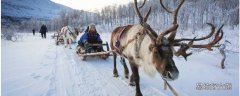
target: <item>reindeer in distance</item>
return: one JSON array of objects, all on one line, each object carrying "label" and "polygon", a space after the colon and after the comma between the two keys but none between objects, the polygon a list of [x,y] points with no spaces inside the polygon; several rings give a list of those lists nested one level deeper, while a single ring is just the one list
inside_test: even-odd
[{"label": "reindeer in distance", "polygon": [[80,33],[79,30],[79,29],[71,27],[72,26],[65,26],[63,27],[59,30],[58,31],[57,35],[58,33],[58,35],[55,42],[56,42],[56,46],[57,45],[60,43],[65,44],[65,48],[68,47],[70,48],[68,49],[72,49],[71,46],[72,43],[76,42],[76,39],[79,33]]}]

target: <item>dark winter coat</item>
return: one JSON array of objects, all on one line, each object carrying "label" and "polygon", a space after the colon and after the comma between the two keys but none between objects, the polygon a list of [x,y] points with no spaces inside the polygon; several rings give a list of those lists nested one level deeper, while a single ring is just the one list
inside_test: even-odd
[{"label": "dark winter coat", "polygon": [[86,42],[93,44],[94,43],[102,43],[102,39],[101,39],[99,34],[96,32],[92,33],[88,32],[85,31],[83,35],[81,36],[79,41],[77,42],[81,45],[82,45]]},{"label": "dark winter coat", "polygon": [[42,25],[40,31],[40,33],[46,33],[47,31],[47,27],[44,25]]}]

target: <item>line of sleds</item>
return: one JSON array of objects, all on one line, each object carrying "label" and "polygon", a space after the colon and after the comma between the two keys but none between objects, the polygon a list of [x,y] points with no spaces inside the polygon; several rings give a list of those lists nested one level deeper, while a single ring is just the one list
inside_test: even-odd
[{"label": "line of sleds", "polygon": [[[87,58],[88,57],[97,57],[101,58],[105,60],[106,59],[110,56],[112,56],[112,51],[110,51],[108,42],[100,44],[88,44],[83,47],[79,45],[78,44],[75,50],[76,50],[76,55],[77,53],[79,57],[80,55],[81,60],[85,61]],[[64,44],[64,40],[62,35],[58,32],[56,33],[55,33],[51,36],[53,40],[54,38],[55,40],[55,44],[57,45]],[[106,50],[97,50],[93,47],[102,47],[104,49]]]}]

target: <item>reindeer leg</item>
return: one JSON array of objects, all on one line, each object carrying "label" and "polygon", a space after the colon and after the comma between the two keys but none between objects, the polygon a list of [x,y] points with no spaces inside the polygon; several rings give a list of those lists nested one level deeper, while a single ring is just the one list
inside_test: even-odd
[{"label": "reindeer leg", "polygon": [[66,49],[69,45],[69,39],[67,39]]},{"label": "reindeer leg", "polygon": [[121,62],[124,68],[125,78],[127,78],[128,80],[129,75],[129,71],[124,58],[122,56],[120,62]]},{"label": "reindeer leg", "polygon": [[65,37],[63,38],[64,40],[65,45],[64,43],[65,47],[64,45],[65,49],[67,46],[67,40]]},{"label": "reindeer leg", "polygon": [[139,83],[140,81],[138,69],[139,68],[133,65],[136,65],[132,63],[131,65],[130,63],[133,74],[136,85],[136,92],[135,96],[142,96],[142,93],[141,92]]},{"label": "reindeer leg", "polygon": [[118,77],[119,76],[118,73],[116,66],[116,62],[117,54],[113,52],[113,58],[114,64],[113,75],[114,77]]},{"label": "reindeer leg", "polygon": [[135,79],[133,73],[132,74],[130,77],[130,81],[129,85],[131,86],[135,86],[136,84],[135,83]]},{"label": "reindeer leg", "polygon": [[80,52],[80,45],[77,45],[77,46],[75,50],[78,55]]},{"label": "reindeer leg", "polygon": [[69,39],[69,49],[73,49],[71,48],[72,40],[73,39]]}]

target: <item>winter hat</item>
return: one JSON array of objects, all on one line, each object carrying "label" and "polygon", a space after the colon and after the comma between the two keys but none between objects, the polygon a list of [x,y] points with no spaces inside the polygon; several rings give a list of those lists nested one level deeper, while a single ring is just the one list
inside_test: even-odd
[{"label": "winter hat", "polygon": [[95,29],[95,24],[91,23],[89,26],[89,30],[95,30],[96,28]]}]

